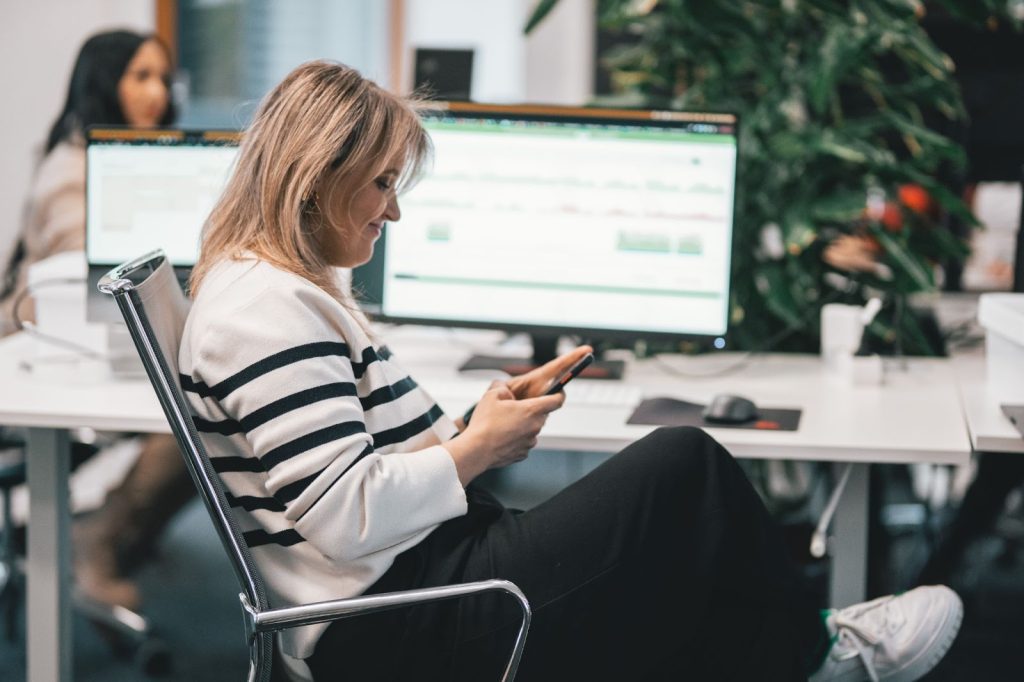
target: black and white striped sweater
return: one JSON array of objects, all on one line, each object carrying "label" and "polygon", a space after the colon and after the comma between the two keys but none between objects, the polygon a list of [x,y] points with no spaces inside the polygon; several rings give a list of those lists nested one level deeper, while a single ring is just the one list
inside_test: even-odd
[{"label": "black and white striped sweater", "polygon": [[[370,338],[354,313],[307,280],[253,259],[221,262],[208,274],[193,304],[183,336],[179,357],[182,384],[198,427],[267,586],[272,605],[281,606],[360,594],[385,572],[398,554],[419,542],[441,522],[466,513],[466,498],[449,453],[440,444],[456,434],[456,427],[431,398],[396,363],[388,351]],[[290,657],[308,658],[325,624],[287,631],[280,644]]]}]

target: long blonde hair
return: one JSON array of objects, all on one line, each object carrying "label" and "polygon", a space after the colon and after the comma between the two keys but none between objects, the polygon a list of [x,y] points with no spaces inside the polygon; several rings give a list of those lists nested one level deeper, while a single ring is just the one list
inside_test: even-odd
[{"label": "long blonde hair", "polygon": [[330,174],[334,185],[342,188],[349,199],[383,173],[390,162],[397,158],[405,160],[398,184],[402,190],[418,177],[431,152],[430,141],[419,120],[416,100],[402,98],[388,92],[346,65],[322,60],[309,62],[296,68],[262,100],[251,127],[244,133],[236,165],[223,193],[204,226],[200,255],[192,272],[190,286],[194,295],[213,265],[226,258],[236,258],[245,251],[310,281],[346,303],[346,293],[339,291],[332,266],[325,259],[316,235],[323,222],[313,195],[320,180]]}]

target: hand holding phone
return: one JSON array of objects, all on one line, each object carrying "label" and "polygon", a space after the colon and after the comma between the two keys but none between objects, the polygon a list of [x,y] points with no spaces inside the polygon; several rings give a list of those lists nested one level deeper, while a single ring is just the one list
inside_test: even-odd
[{"label": "hand holding phone", "polygon": [[593,353],[588,353],[567,371],[555,380],[543,395],[552,395],[562,390],[567,383],[577,376],[588,366],[595,360]]}]

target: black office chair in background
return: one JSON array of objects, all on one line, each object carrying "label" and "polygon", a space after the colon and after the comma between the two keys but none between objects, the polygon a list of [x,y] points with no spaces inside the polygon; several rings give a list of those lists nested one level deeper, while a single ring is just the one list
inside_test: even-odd
[{"label": "black office chair in background", "polygon": [[19,440],[8,437],[0,428],[0,456],[13,452],[14,456],[0,465],[0,521],[3,525],[0,537],[0,610],[3,614],[4,634],[9,641],[14,641],[18,608],[23,592],[23,576],[18,565],[18,554],[15,540],[11,498],[13,488],[25,481],[26,466],[21,452],[23,444]]},{"label": "black office chair in background", "polygon": [[531,616],[528,600],[515,584],[502,580],[492,580],[327,601],[304,605],[275,608],[269,606],[263,583],[228,504],[221,484],[198,434],[178,382],[177,357],[189,305],[163,252],[155,251],[112,270],[99,283],[100,290],[113,296],[121,312],[198,490],[231,562],[239,584],[245,634],[250,652],[248,682],[264,682],[270,679],[273,659],[273,633],[289,628],[332,621],[421,603],[451,599],[487,591],[498,591],[512,595],[520,605],[522,616],[519,631],[502,678],[503,682],[513,681],[525,644]]},{"label": "black office chair in background", "polygon": [[[0,428],[0,540],[0,611],[5,639],[13,643],[17,638],[18,615],[25,600],[25,581],[22,557],[23,549],[19,529],[16,525],[12,505],[13,491],[26,483],[25,442],[17,432]],[[114,651],[120,655],[132,658],[139,668],[148,675],[162,675],[169,670],[170,659],[167,647],[153,630],[149,620],[142,614],[124,607],[98,602],[77,591],[73,593],[74,609],[98,628]],[[98,452],[99,446],[77,441],[71,444],[71,470],[75,469]]]}]

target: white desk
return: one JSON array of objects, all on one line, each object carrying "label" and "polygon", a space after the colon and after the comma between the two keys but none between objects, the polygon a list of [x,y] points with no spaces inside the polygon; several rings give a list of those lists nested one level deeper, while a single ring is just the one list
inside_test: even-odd
[{"label": "white desk", "polygon": [[987,384],[985,358],[979,351],[970,354],[954,356],[954,364],[961,393],[965,416],[973,449],[978,452],[1024,453],[1024,437],[1001,411],[1000,404],[1024,404],[1024,386],[1019,394],[997,395]]},{"label": "white desk", "polygon": [[[710,432],[737,456],[852,462],[856,465],[834,523],[832,599],[837,606],[863,599],[866,573],[868,464],[873,463],[967,463],[970,445],[951,366],[944,360],[911,360],[908,372],[891,372],[886,387],[846,387],[829,382],[817,357],[776,355],[763,357],[742,371],[722,377],[701,379],[674,377],[652,360],[630,366],[626,380],[642,387],[647,395],[670,395],[702,403],[721,391],[747,395],[765,407],[801,407],[803,411],[799,432],[778,432],[712,428]],[[0,341],[0,424],[31,427],[29,447],[30,525],[28,540],[29,603],[28,652],[30,682],[71,679],[67,479],[69,462],[67,429],[76,427],[147,432],[169,431],[148,382],[117,381],[100,371],[79,371],[60,376],[51,368],[31,373],[19,369],[19,361],[32,353],[28,338],[17,336]],[[451,414],[458,414],[480,396],[490,379],[460,375],[453,368],[469,354],[473,343],[493,343],[495,335],[400,327],[383,333],[400,360]],[[552,415],[540,439],[541,448],[593,452],[615,452],[653,429],[624,424],[632,409],[573,405],[570,386],[566,408]],[[670,358],[665,361],[679,369],[700,373],[734,362],[735,356],[724,355],[706,358]]]},{"label": "white desk", "polygon": [[[978,452],[1024,453],[1024,439],[1000,409],[1000,404],[1024,404],[1024,385],[1015,393],[999,395],[988,385],[984,344],[977,343],[965,348],[953,348],[951,352],[973,449]],[[939,319],[940,326],[945,330],[958,329],[977,339],[982,339],[986,332],[977,319],[979,297],[977,293],[943,293],[936,301],[935,311]]]},{"label": "white desk", "polygon": [[[742,370],[722,376],[698,378],[673,375],[670,368],[703,375],[736,363],[737,355],[723,354],[699,357],[676,357],[630,363],[624,381],[640,387],[646,396],[671,396],[705,404],[716,393],[737,393],[751,398],[763,407],[800,407],[803,411],[798,432],[711,428],[707,430],[737,457],[847,462],[855,464],[833,523],[835,543],[832,548],[831,601],[838,607],[862,601],[866,587],[868,496],[868,465],[875,463],[920,463],[967,464],[971,450],[951,362],[944,359],[907,359],[906,370],[891,368],[885,386],[854,386],[839,384],[826,375],[818,356],[770,355],[759,357]],[[397,357],[450,414],[459,414],[477,399],[493,377],[465,378],[453,370],[473,349],[469,334],[399,327],[385,335]],[[564,409],[551,415],[538,443],[544,449],[615,452],[649,432],[655,427],[625,424],[633,408],[574,405],[570,384]],[[493,351],[485,345],[494,339],[483,332],[480,350]]]},{"label": "white desk", "polygon": [[[945,359],[909,359],[906,370],[890,369],[885,386],[853,386],[838,384],[825,374],[818,356],[773,354],[757,357],[745,368],[724,376],[700,378],[672,375],[672,369],[703,374],[735,363],[735,353],[698,357],[668,356],[661,360],[646,360],[629,364],[624,381],[640,387],[645,396],[671,396],[705,404],[716,393],[738,393],[749,397],[763,407],[797,407],[803,410],[799,431],[773,431],[711,428],[707,430],[739,457],[875,463],[967,463],[969,444],[952,367]],[[391,331],[386,339],[400,361],[449,413],[459,414],[478,398],[491,380],[484,374],[470,379],[454,370],[472,349],[471,343],[450,341],[451,333],[403,327]],[[573,405],[571,383],[565,408],[551,416],[539,440],[542,448],[607,452],[615,452],[649,432],[654,427],[625,424],[633,408]],[[493,337],[481,333],[484,342]]]}]

